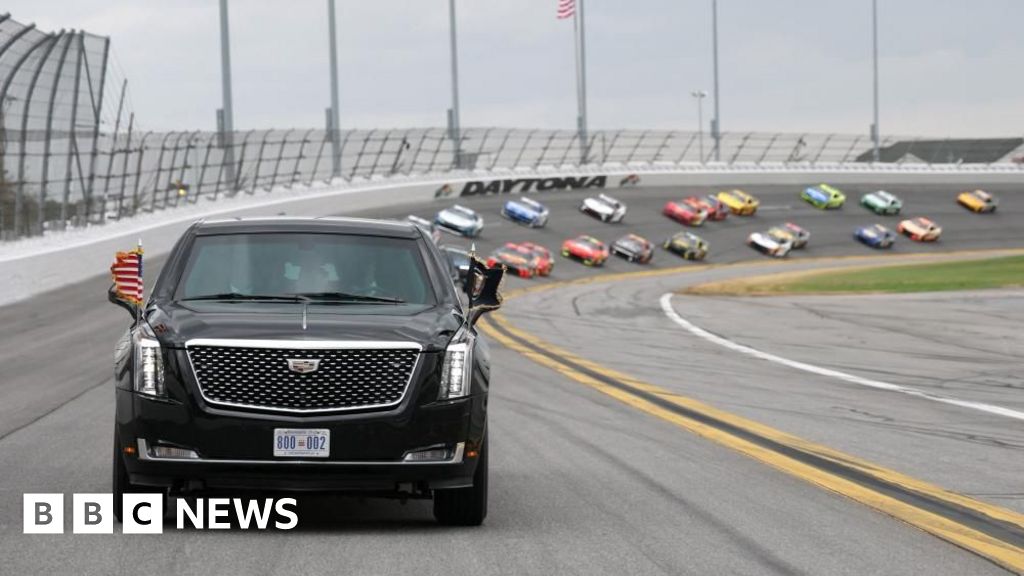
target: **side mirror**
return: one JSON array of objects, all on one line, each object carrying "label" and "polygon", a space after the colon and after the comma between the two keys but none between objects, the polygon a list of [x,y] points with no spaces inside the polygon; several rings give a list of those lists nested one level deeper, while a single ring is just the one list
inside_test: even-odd
[{"label": "side mirror", "polygon": [[485,313],[500,308],[502,301],[500,290],[504,277],[505,267],[495,268],[488,268],[482,260],[473,256],[470,260],[469,269],[465,278],[464,289],[469,299],[469,320],[472,325]]},{"label": "side mirror", "polygon": [[128,311],[134,323],[137,318],[137,307],[123,300],[118,297],[116,287],[112,284],[108,290],[107,295],[108,301]]}]

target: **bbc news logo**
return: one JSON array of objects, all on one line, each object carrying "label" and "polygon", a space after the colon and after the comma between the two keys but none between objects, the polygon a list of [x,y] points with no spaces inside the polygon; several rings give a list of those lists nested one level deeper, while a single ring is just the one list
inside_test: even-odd
[{"label": "bbc news logo", "polygon": [[[194,505],[183,499],[175,499],[175,524],[177,529],[227,529],[232,528],[231,515],[241,529],[255,528],[261,530],[271,527],[282,530],[290,530],[297,526],[298,518],[294,509],[298,503],[294,498],[247,500],[236,498],[197,498]],[[76,494],[72,498],[72,532],[78,534],[114,534],[114,494]],[[122,534],[162,534],[164,526],[164,496],[160,494],[123,494],[122,507]],[[38,494],[24,494],[23,507],[23,534],[64,534],[64,494],[56,493]]]}]

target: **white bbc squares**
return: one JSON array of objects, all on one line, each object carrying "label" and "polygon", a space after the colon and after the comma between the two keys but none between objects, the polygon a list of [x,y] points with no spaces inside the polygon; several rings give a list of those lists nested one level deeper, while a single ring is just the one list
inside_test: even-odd
[{"label": "white bbc squares", "polygon": [[26,493],[23,497],[23,534],[62,534],[64,530],[63,511],[64,495],[56,493],[36,493],[32,494]]},{"label": "white bbc squares", "polygon": [[164,504],[164,495],[139,493],[137,494],[123,494],[122,533],[127,534],[161,534],[163,530]]},{"label": "white bbc squares", "polygon": [[86,494],[74,493],[73,497],[72,520],[73,532],[77,534],[112,534],[114,529],[114,502],[112,494]]}]

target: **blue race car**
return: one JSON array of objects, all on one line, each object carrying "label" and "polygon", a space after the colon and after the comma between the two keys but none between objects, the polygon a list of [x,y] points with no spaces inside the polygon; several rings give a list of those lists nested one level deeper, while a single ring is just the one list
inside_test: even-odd
[{"label": "blue race car", "polygon": [[854,236],[860,242],[872,248],[881,249],[891,248],[895,241],[896,235],[894,232],[879,224],[867,226],[861,227],[855,231]]},{"label": "blue race car", "polygon": [[527,197],[523,197],[515,200],[510,200],[505,203],[501,211],[501,215],[510,220],[527,225],[531,227],[545,227],[549,216],[549,210],[543,205],[535,200]]}]

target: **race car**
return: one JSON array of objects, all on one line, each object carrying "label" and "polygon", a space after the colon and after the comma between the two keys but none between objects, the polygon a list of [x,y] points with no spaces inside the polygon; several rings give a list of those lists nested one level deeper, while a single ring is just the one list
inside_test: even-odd
[{"label": "race car", "polygon": [[600,219],[602,222],[621,222],[626,214],[627,209],[625,204],[605,194],[600,194],[596,197],[589,197],[585,199],[580,206],[580,211]]},{"label": "race car", "polygon": [[681,201],[669,201],[664,205],[663,212],[664,215],[681,223],[693,226],[698,226],[702,225],[707,217],[707,211],[698,206],[694,206],[689,200],[695,200],[700,201],[695,198],[691,198]]},{"label": "race car", "polygon": [[445,209],[438,212],[435,218],[435,224],[443,229],[459,234],[466,237],[475,237],[479,235],[483,228],[484,224],[483,218],[471,209],[457,204],[449,208]]},{"label": "race car", "polygon": [[774,235],[770,231],[766,232],[757,232],[750,234],[747,240],[747,244],[756,250],[766,255],[778,258],[786,257],[793,248],[793,242],[789,236],[779,235]]},{"label": "race car", "polygon": [[436,244],[440,242],[441,236],[440,232],[435,224],[424,218],[413,215],[409,215],[406,220],[415,225],[428,235],[434,242]]},{"label": "race car", "polygon": [[565,241],[562,246],[561,254],[565,257],[580,260],[584,265],[591,266],[602,266],[609,256],[609,251],[606,245],[598,239],[588,235],[581,235]]},{"label": "race car", "polygon": [[726,219],[729,213],[728,207],[721,201],[713,195],[710,194],[702,198],[694,197],[687,198],[684,202],[691,203],[691,201],[696,201],[690,205],[698,206],[704,209],[707,213],[707,219],[716,221]]},{"label": "race car", "polygon": [[544,227],[548,221],[549,211],[547,207],[529,197],[521,197],[521,198],[507,201],[501,210],[501,215],[510,220],[527,225],[531,227]]},{"label": "race car", "polygon": [[702,260],[706,257],[709,247],[707,242],[700,237],[688,231],[684,231],[675,234],[664,241],[663,247],[667,250],[689,260]]},{"label": "race car", "polygon": [[957,202],[961,205],[970,210],[978,213],[995,212],[998,206],[998,201],[990,194],[982,190],[961,192],[957,197]]},{"label": "race car", "polygon": [[788,222],[782,225],[774,227],[769,230],[769,234],[773,236],[781,236],[788,237],[791,241],[793,245],[793,249],[800,249],[806,247],[810,237],[810,232],[793,223]]},{"label": "race car", "polygon": [[915,241],[924,242],[930,242],[938,240],[941,234],[942,230],[937,224],[928,218],[920,217],[916,218],[904,220],[898,225],[897,231]]},{"label": "race car", "polygon": [[822,184],[805,188],[800,197],[818,209],[834,209],[841,208],[845,202],[846,196],[839,190],[827,184]]},{"label": "race car", "polygon": [[862,243],[873,248],[880,249],[891,248],[894,243],[896,238],[896,234],[884,226],[879,224],[875,224],[868,226],[860,227],[855,230],[854,237]]},{"label": "race car", "polygon": [[627,234],[614,241],[611,246],[610,252],[624,258],[630,262],[634,262],[643,264],[651,261],[654,251],[654,245],[646,239],[636,234]]},{"label": "race car", "polygon": [[549,250],[541,245],[530,242],[522,242],[517,244],[513,243],[507,243],[506,246],[513,247],[522,253],[534,258],[539,276],[549,276],[553,268],[554,261]]},{"label": "race car", "polygon": [[902,201],[894,195],[883,190],[880,190],[875,192],[866,194],[860,200],[861,205],[879,215],[899,214],[902,208]]},{"label": "race car", "polygon": [[490,268],[494,268],[502,265],[506,266],[508,271],[522,278],[532,278],[538,275],[538,269],[536,265],[536,259],[529,254],[521,252],[514,244],[512,247],[505,245],[492,252],[486,261],[486,265]]},{"label": "race car", "polygon": [[716,195],[717,200],[725,204],[732,213],[738,215],[755,215],[760,202],[754,197],[739,189],[733,189],[735,190],[721,191]]}]

